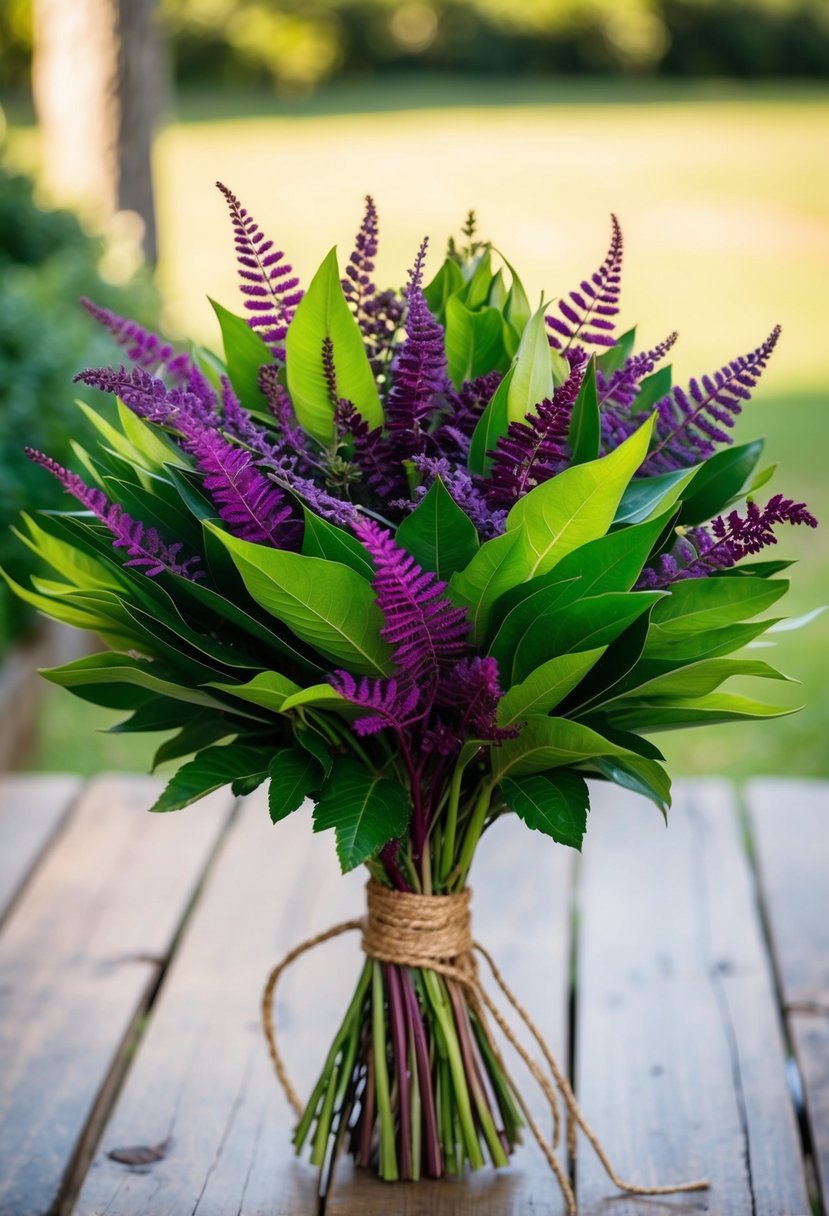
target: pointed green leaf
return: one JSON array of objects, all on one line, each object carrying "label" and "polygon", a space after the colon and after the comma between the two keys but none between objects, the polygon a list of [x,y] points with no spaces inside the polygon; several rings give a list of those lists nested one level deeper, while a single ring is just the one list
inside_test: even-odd
[{"label": "pointed green leaf", "polygon": [[268,767],[269,786],[268,799],[270,818],[275,825],[301,806],[305,800],[321,783],[323,776],[319,763],[309,752],[289,748],[280,750],[275,754]]},{"label": "pointed green leaf", "polygon": [[436,573],[441,580],[448,580],[452,574],[466,566],[479,548],[478,533],[473,523],[451,496],[439,476],[413,512],[404,518],[396,531],[396,543],[408,551],[422,568]]},{"label": "pointed green leaf", "polygon": [[677,470],[651,477],[635,478],[625,490],[613,522],[614,526],[638,523],[648,520],[657,514],[662,514],[672,507],[684,494],[704,465],[696,465],[689,468]]},{"label": "pointed green leaf", "polygon": [[314,831],[322,831],[331,828],[335,830],[337,852],[343,872],[350,871],[376,854],[385,843],[401,835],[408,824],[411,808],[408,792],[397,782],[377,775],[355,760],[339,757],[334,763],[331,775],[320,795],[314,811]]},{"label": "pointed green leaf", "polygon": [[228,377],[235,392],[241,402],[249,408],[264,409],[267,403],[259,387],[259,372],[261,367],[273,363],[273,355],[261,338],[250,326],[245,318],[233,314],[216,301],[209,299],[221,328]]},{"label": "pointed green leaf", "polygon": [[634,403],[634,407],[637,413],[649,409],[670,392],[672,385],[672,369],[670,365],[665,365],[651,375],[642,380],[641,384]]},{"label": "pointed green leaf", "polygon": [[218,682],[211,682],[209,686],[237,698],[276,712],[281,712],[285,699],[300,690],[300,686],[278,672],[272,671],[263,671],[245,684]]},{"label": "pointed green leaf", "polygon": [[456,294],[447,299],[446,312],[445,343],[448,373],[455,387],[459,388],[463,382],[497,369],[506,370],[507,360],[503,342],[502,315],[497,309],[485,307],[479,311],[472,311]]},{"label": "pointed green leaf", "polygon": [[635,691],[624,694],[626,700],[631,697],[649,699],[653,697],[674,699],[704,696],[714,691],[728,679],[738,677],[752,677],[790,681],[787,677],[765,662],[738,658],[718,658],[699,661],[654,677],[638,685]]},{"label": "pointed green leaf", "polygon": [[620,702],[614,707],[611,719],[613,723],[627,730],[650,733],[693,726],[716,724],[732,721],[766,719],[787,716],[798,711],[799,707],[787,707],[768,705],[744,696],[724,693],[713,693],[705,697],[653,699],[647,702]]},{"label": "pointed green leaf", "polygon": [[493,463],[487,453],[495,450],[499,438],[507,432],[509,423],[508,408],[508,398],[515,369],[513,367],[507,372],[479,418],[472,436],[468,458],[468,467],[473,474],[485,474]]},{"label": "pointed green leaf", "polygon": [[670,777],[658,761],[640,757],[625,759],[617,758],[600,758],[594,762],[596,769],[607,779],[622,787],[644,796],[652,801],[666,818],[671,805],[671,784]]},{"label": "pointed green leaf", "polygon": [[333,355],[338,395],[350,400],[372,429],[383,425],[383,411],[360,331],[343,294],[335,249],[331,249],[296,309],[286,335],[286,364],[288,388],[297,418],[304,430],[324,446],[330,443],[334,435],[334,406],[324,372],[322,358],[324,340],[329,337],[333,345]]},{"label": "pointed green leaf", "polygon": [[229,551],[250,595],[263,607],[284,623],[301,639],[326,658],[342,664],[355,674],[388,675],[392,667],[390,647],[380,636],[383,620],[370,585],[349,566],[288,551],[273,549],[242,540],[209,525]]},{"label": "pointed green leaf", "polygon": [[790,584],[785,580],[741,579],[720,579],[708,577],[683,580],[672,585],[669,595],[654,609],[648,651],[652,652],[654,645],[670,645],[671,639],[682,638],[690,634],[697,635],[752,618],[769,607],[784,594]]},{"label": "pointed green leaf", "polygon": [[446,303],[449,297],[456,294],[462,290],[464,286],[463,274],[455,259],[447,258],[431,282],[424,288],[423,293],[430,311],[442,325],[445,320]]},{"label": "pointed green leaf", "polygon": [[551,350],[546,331],[545,310],[543,301],[527,324],[522,334],[507,395],[507,422],[523,422],[528,414],[532,413],[540,402],[552,397],[554,386],[551,364]]},{"label": "pointed green leaf", "polygon": [[524,531],[514,531],[494,538],[483,544],[465,569],[453,575],[450,581],[449,593],[457,603],[468,608],[468,613],[476,641],[480,644],[485,637],[492,608],[498,597],[514,586],[523,582],[532,557]]},{"label": "pointed green leaf", "polygon": [[540,665],[522,682],[514,685],[506,691],[499,704],[498,711],[498,723],[502,726],[508,726],[524,719],[527,715],[547,713],[553,709],[576,687],[605,651],[605,646],[573,654],[560,655]]},{"label": "pointed green leaf", "polygon": [[594,355],[589,362],[573,410],[568,435],[568,441],[571,451],[571,464],[576,465],[597,459],[600,451],[601,431],[600,417],[596,385],[596,363]]},{"label": "pointed green leaf", "polygon": [[701,467],[684,497],[679,522],[685,526],[694,526],[704,523],[728,507],[749,480],[763,450],[764,441],[760,439],[750,443],[722,449],[709,458]]},{"label": "pointed green leaf", "polygon": [[262,775],[262,780],[267,774],[268,765],[273,754],[273,749],[233,743],[227,745],[209,748],[201,752],[191,761],[183,765],[173,777],[154,805],[150,809],[154,812],[168,812],[180,809],[202,798],[213,791],[238,780]]},{"label": "pointed green leaf", "polygon": [[636,336],[636,328],[635,326],[618,337],[614,346],[603,351],[597,358],[597,368],[608,378],[614,372],[620,369],[633,352]]},{"label": "pointed green leaf", "polygon": [[491,751],[493,774],[498,782],[508,775],[513,778],[566,766],[599,756],[615,756],[630,757],[633,753],[627,748],[617,745],[583,724],[563,718],[549,717],[545,715],[529,715],[517,739],[508,739]]},{"label": "pointed green leaf", "polygon": [[307,507],[303,505],[304,521],[303,539],[301,552],[306,556],[324,558],[350,567],[370,583],[374,576],[374,569],[370,558],[366,550],[352,534],[321,517]]},{"label": "pointed green leaf", "polygon": [[589,805],[589,793],[585,780],[574,773],[540,774],[515,779],[503,778],[500,789],[507,804],[529,828],[550,836],[558,843],[580,850],[586,830]]}]

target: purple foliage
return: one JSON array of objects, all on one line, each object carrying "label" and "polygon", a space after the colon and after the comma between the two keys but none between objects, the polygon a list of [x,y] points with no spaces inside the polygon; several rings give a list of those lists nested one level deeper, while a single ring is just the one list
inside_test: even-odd
[{"label": "purple foliage", "polygon": [[138,366],[148,371],[162,370],[177,383],[186,381],[194,366],[190,356],[183,352],[176,352],[173,346],[157,335],[146,330],[133,320],[119,316],[110,310],[96,304],[87,297],[81,297],[80,302],[89,314],[108,330],[117,343],[124,348],[128,358]]},{"label": "purple foliage", "polygon": [[164,382],[138,367],[128,371],[123,367],[119,369],[110,368],[86,369],[73,378],[99,390],[117,395],[139,417],[156,425],[175,428],[184,431],[201,427],[215,421],[214,410],[208,409],[202,397],[184,388],[168,388]]},{"label": "purple foliage", "polygon": [[386,407],[389,438],[398,460],[408,458],[423,450],[425,428],[420,425],[426,423],[436,408],[436,398],[441,396],[448,387],[443,329],[431,314],[422,291],[423,266],[428,245],[424,239],[410,274],[406,295],[407,304],[406,327],[407,337],[394,361],[392,384]]},{"label": "purple foliage", "polygon": [[420,698],[420,688],[407,678],[400,682],[396,678],[382,679],[363,678],[358,682],[348,672],[341,670],[331,674],[331,684],[344,698],[354,704],[372,711],[371,713],[354,721],[353,728],[358,735],[367,736],[386,728],[402,730],[408,726]]},{"label": "purple foliage", "polygon": [[88,486],[81,477],[65,468],[53,459],[34,449],[28,447],[24,449],[28,458],[48,471],[84,506],[103,522],[114,537],[113,547],[126,549],[129,560],[123,565],[138,568],[151,577],[166,571],[194,581],[205,577],[204,571],[199,568],[201,559],[198,555],[179,560],[182,542],[169,544],[163,540],[157,530],[131,518],[118,504],[112,503],[101,489]]},{"label": "purple foliage", "polygon": [[609,348],[615,344],[613,333],[615,322],[611,319],[618,315],[623,251],[622,233],[616,216],[611,214],[612,234],[609,250],[602,264],[589,280],[583,280],[578,290],[571,291],[557,302],[561,316],[549,315],[545,318],[551,331],[549,336],[551,347],[564,354],[576,341]]},{"label": "purple foliage", "polygon": [[692,465],[710,457],[715,452],[717,443],[731,443],[730,431],[765,368],[778,341],[781,330],[779,324],[755,350],[732,361],[711,376],[691,380],[687,392],[678,386],[657,403],[656,442],[643,466],[643,472],[653,474]]},{"label": "purple foliage", "polygon": [[475,526],[481,538],[485,540],[504,533],[507,511],[490,505],[483,491],[477,487],[467,469],[461,465],[453,466],[446,457],[414,456],[413,465],[423,475],[424,483],[416,492],[416,501],[396,504],[408,510],[413,509],[435,479],[440,477],[445,487],[458,506],[465,512]]},{"label": "purple foliage", "polygon": [[255,330],[278,359],[284,359],[283,342],[290,322],[303,293],[298,287],[299,281],[294,275],[291,265],[285,261],[283,252],[274,249],[272,241],[266,238],[253,218],[229,189],[218,181],[217,186],[227,201],[232,222],[237,259],[246,309],[253,314],[248,320],[249,325]]},{"label": "purple foliage", "polygon": [[540,402],[524,421],[510,423],[506,434],[499,437],[495,450],[490,453],[492,464],[488,479],[484,483],[487,499],[491,505],[507,509],[521,497],[536,486],[548,480],[565,467],[569,459],[567,439],[573,407],[583,379],[585,366],[583,362],[574,362],[568,378],[554,390],[553,398]]},{"label": "purple foliage", "polygon": [[636,589],[651,589],[665,587],[682,579],[706,576],[719,570],[731,568],[744,557],[758,553],[778,542],[773,530],[776,525],[784,523],[817,527],[817,521],[805,505],[777,494],[762,509],[752,500],[748,500],[744,516],[734,509],[726,516],[717,516],[708,526],[695,528],[679,537],[671,552],[660,556],[656,565],[644,568]]},{"label": "purple foliage", "polygon": [[631,355],[620,368],[606,377],[599,367],[596,373],[597,396],[600,407],[617,407],[621,409],[629,409],[633,405],[643,379],[650,375],[674,345],[678,337],[678,332],[674,331],[662,342],[650,350]]},{"label": "purple foliage", "polygon": [[465,381],[457,391],[449,387],[445,395],[446,409],[440,424],[429,436],[429,447],[440,455],[466,462],[473,432],[484,410],[500,384],[503,377],[501,372],[496,370],[485,374],[470,381]]},{"label": "purple foliage", "polygon": [[439,705],[453,708],[460,720],[456,735],[497,742],[519,735],[519,727],[501,728],[497,726],[497,712],[502,693],[499,681],[498,661],[492,657],[476,656],[462,659],[452,668],[443,682],[436,700]]},{"label": "purple foliage", "polygon": [[378,215],[373,199],[369,194],[365,199],[365,212],[342,281],[343,292],[359,324],[372,318],[367,310],[378,294],[373,278],[378,247]]},{"label": "purple foliage", "polygon": [[353,461],[360,473],[366,486],[379,498],[388,499],[406,492],[407,486],[404,470],[392,454],[389,442],[381,427],[371,428],[352,402],[346,399],[339,399],[335,415],[335,422],[340,438],[350,435],[353,449]]}]

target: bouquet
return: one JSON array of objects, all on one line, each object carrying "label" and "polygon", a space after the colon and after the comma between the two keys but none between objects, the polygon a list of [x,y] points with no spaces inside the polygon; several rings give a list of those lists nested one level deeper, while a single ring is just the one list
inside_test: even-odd
[{"label": "bouquet", "polygon": [[[83,371],[76,379],[118,398],[112,418],[89,414],[101,437],[94,452],[76,448],[79,473],[28,450],[79,501],[76,510],[24,516],[19,538],[53,571],[13,590],[48,616],[97,633],[111,649],[44,673],[82,698],[129,713],[120,731],[170,731],[154,762],[183,761],[152,810],[174,812],[227,783],[240,796],[265,783],[274,824],[313,801],[313,831],[331,832],[343,871],[364,865],[369,876],[364,968],[313,1092],[301,1112],[294,1139],[321,1166],[343,1145],[386,1180],[434,1177],[507,1162],[526,1120],[538,1135],[490,1029],[487,999],[470,963],[469,875],[481,835],[509,812],[561,845],[580,849],[588,822],[588,777],[636,790],[667,815],[671,789],[652,732],[787,712],[719,689],[731,676],[783,679],[767,662],[737,653],[773,623],[764,614],[786,591],[785,561],[753,558],[774,544],[779,524],[816,526],[805,505],[776,493],[762,506],[755,497],[773,470],[759,465],[763,441],[733,444],[730,431],[776,347],[778,327],[755,349],[685,387],[673,384],[665,361],[677,334],[640,351],[633,328],[617,334],[623,240],[615,217],[609,251],[597,271],[571,291],[533,309],[516,271],[468,221],[428,282],[424,240],[402,291],[379,290],[373,278],[379,226],[371,198],[343,272],[332,249],[304,292],[287,261],[231,192],[221,185],[232,222],[246,317],[214,304],[225,352],[179,352],[131,322],[86,302],[124,348],[132,366]],[[588,1130],[565,1081],[548,1058],[573,1118]],[[545,1150],[572,1207],[570,1187],[548,1144]]]}]

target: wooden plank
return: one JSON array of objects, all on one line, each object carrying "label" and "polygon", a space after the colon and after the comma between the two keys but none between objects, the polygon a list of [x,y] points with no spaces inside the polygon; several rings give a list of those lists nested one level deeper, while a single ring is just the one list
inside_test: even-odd
[{"label": "wooden plank", "polygon": [[[528,829],[512,815],[493,827],[483,838],[473,870],[475,936],[491,951],[508,983],[540,1027],[565,1071],[567,1062],[567,1018],[569,993],[570,911],[574,854]],[[511,1216],[531,1210],[536,1216],[557,1216],[565,1209],[550,1168],[530,1136],[507,1170],[484,1169],[462,1181],[399,1183],[392,1188],[344,1160],[338,1168],[335,1187],[326,1204],[326,1216],[345,1216],[358,1211],[366,1216],[387,1216],[392,1202],[396,1216],[425,1216],[439,1210],[443,1216]],[[551,1116],[527,1070],[507,1046],[505,1053],[515,1080],[543,1130],[549,1134]],[[485,963],[481,963],[483,977],[487,979]],[[492,996],[500,996],[490,982]]]},{"label": "wooden plank", "polygon": [[824,1209],[829,1211],[829,886],[826,871],[829,848],[829,784],[809,781],[764,780],[751,783],[747,790],[747,803],[762,896],[792,1045],[801,1075],[817,1177]]},{"label": "wooden plank", "polygon": [[42,626],[29,639],[15,642],[0,664],[0,771],[9,768],[18,769],[24,766],[33,749],[37,708],[45,686],[37,672],[38,667],[46,665],[51,661],[52,647],[52,633],[48,626]]},{"label": "wooden plank", "polygon": [[[247,800],[215,865],[155,1005],[150,1025],[78,1200],[76,1216],[226,1216],[230,1213],[264,1216],[317,1216],[317,1170],[295,1157],[289,1141],[295,1120],[274,1076],[259,1022],[260,995],[270,968],[298,940],[362,911],[364,875],[359,871],[342,878],[335,859],[332,837],[313,839],[308,806],[274,829],[269,820],[264,798],[256,795]],[[309,1093],[359,973],[359,940],[356,934],[321,947],[287,974],[278,1001],[278,1021],[291,1075],[300,1093]],[[165,1158],[135,1169],[110,1159],[109,1152],[126,1146],[152,1145],[168,1141]]]},{"label": "wooden plank", "polygon": [[145,812],[160,786],[149,779],[106,777],[87,786],[55,847],[49,850],[9,916],[0,939],[0,1215],[5,1216],[51,1211],[67,1182],[67,1167],[77,1152],[101,1088],[117,1081],[122,1049],[155,984],[200,877],[223,827],[230,803],[223,796],[183,815],[149,816]]},{"label": "wooden plank", "polygon": [[81,785],[80,777],[52,774],[35,776],[0,776],[0,924],[37,860],[67,813]]},{"label": "wooden plank", "polygon": [[580,1210],[583,1215],[707,1211],[726,1216],[802,1216],[809,1212],[798,1137],[785,1079],[785,1058],[777,1010],[732,793],[724,783],[704,782],[679,787],[668,832],[661,831],[653,806],[616,790],[597,791],[586,844],[581,895],[576,1036],[578,1093],[585,1112],[623,1179],[654,1185],[708,1176],[712,1190],[660,1200],[620,1197],[583,1139],[576,1168]]}]

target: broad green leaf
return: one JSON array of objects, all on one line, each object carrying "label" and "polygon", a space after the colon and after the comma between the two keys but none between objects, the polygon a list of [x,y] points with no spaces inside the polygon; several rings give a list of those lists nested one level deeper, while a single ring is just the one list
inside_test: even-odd
[{"label": "broad green leaf", "polygon": [[620,702],[614,707],[611,719],[613,723],[627,730],[650,733],[692,726],[715,724],[731,721],[766,719],[787,716],[798,711],[799,707],[785,707],[768,705],[744,696],[724,693],[713,693],[704,697],[655,699],[639,702]]},{"label": "broad green leaf", "polygon": [[532,557],[524,531],[514,531],[497,537],[483,544],[465,569],[451,576],[449,591],[454,600],[467,608],[476,641],[480,643],[485,636],[492,608],[498,597],[515,585],[523,582]]},{"label": "broad green leaf", "polygon": [[329,684],[316,684],[292,694],[283,701],[281,712],[288,713],[295,710],[322,709],[350,720],[365,714],[365,708],[349,702]]},{"label": "broad green leaf", "polygon": [[286,551],[267,548],[232,536],[213,528],[229,551],[253,599],[285,624],[301,639],[326,658],[341,663],[355,674],[389,675],[392,667],[390,647],[380,636],[383,620],[370,585],[350,567],[338,563]]},{"label": "broad green leaf", "polygon": [[510,262],[499,253],[511,275],[511,286],[503,309],[504,317],[520,338],[532,314],[532,310],[525,290],[519,276]]},{"label": "broad green leaf", "polygon": [[652,801],[666,818],[671,805],[671,784],[670,777],[658,761],[639,757],[626,759],[616,758],[600,758],[595,761],[595,768],[608,780],[622,787],[644,796]]},{"label": "broad green leaf", "polygon": [[637,431],[612,452],[598,460],[567,469],[556,477],[536,487],[513,506],[507,518],[507,533],[520,528],[527,536],[533,557],[524,579],[545,573],[571,551],[607,532],[613,520],[625,489],[646,455],[655,419],[653,414]]},{"label": "broad green leaf", "polygon": [[697,473],[689,492],[683,500],[679,521],[684,527],[702,524],[728,507],[749,480],[763,450],[764,441],[760,439],[750,443],[722,449],[706,460]]},{"label": "broad green leaf", "polygon": [[329,749],[330,745],[326,740],[317,730],[307,726],[303,727],[296,724],[294,728],[294,736],[298,745],[315,759],[325,779],[329,777],[333,762],[333,757]]},{"label": "broad green leaf", "polygon": [[519,345],[507,394],[507,422],[523,422],[528,414],[532,413],[540,402],[552,397],[554,386],[551,364],[551,350],[547,336],[543,302],[525,326]]},{"label": "broad green leaf", "polygon": [[649,409],[670,392],[672,385],[672,369],[670,365],[665,365],[651,375],[642,380],[633,408],[638,412]]},{"label": "broad green leaf", "polygon": [[452,497],[438,476],[413,512],[403,519],[396,532],[396,543],[406,549],[422,568],[436,573],[440,579],[447,580],[458,570],[463,569],[479,549],[478,533],[473,523]]},{"label": "broad green leaf", "polygon": [[[221,743],[233,741],[239,735],[239,725],[209,710],[199,710],[194,713],[191,711],[187,721],[174,736],[164,741],[157,749],[152,760],[151,771],[155,772],[160,766],[175,761],[180,761],[206,749]],[[257,779],[258,784],[264,779],[264,774]]]},{"label": "broad green leaf", "polygon": [[144,456],[148,467],[153,467],[160,471],[169,463],[186,465],[186,459],[181,452],[167,436],[135,415],[119,398],[117,405],[119,421],[124,435],[134,448]]},{"label": "broad green leaf", "polygon": [[503,271],[500,267],[492,280],[486,302],[488,305],[497,309],[503,314],[505,304],[507,297],[507,291]]},{"label": "broad green leaf", "polygon": [[210,747],[182,766],[172,778],[156,802],[150,809],[154,812],[168,812],[180,809],[198,800],[217,789],[241,779],[262,775],[262,780],[266,776],[273,749],[235,743],[217,747]]},{"label": "broad green leaf", "polygon": [[114,563],[104,561],[56,536],[50,528],[50,516],[41,515],[43,525],[24,512],[20,515],[28,530],[29,536],[15,528],[11,528],[15,535],[33,552],[56,571],[78,587],[118,590],[123,588],[123,581],[118,575]]},{"label": "broad green leaf", "polygon": [[624,696],[648,699],[652,697],[667,698],[687,698],[704,696],[716,690],[726,680],[736,677],[753,677],[789,681],[787,677],[765,662],[733,658],[720,658],[700,661],[657,676],[638,685],[634,693],[628,693]]},{"label": "broad green leaf", "polygon": [[408,824],[411,808],[408,792],[398,782],[379,776],[357,761],[349,758],[337,758],[334,763],[331,776],[321,792],[314,811],[314,831],[322,831],[331,828],[335,830],[337,852],[343,872],[350,871],[376,854],[385,843],[403,834]]},{"label": "broad green leaf", "polygon": [[607,378],[615,371],[620,369],[633,352],[636,335],[636,326],[621,334],[616,341],[615,345],[603,351],[596,359],[597,367]]},{"label": "broad green leaf", "polygon": [[209,300],[219,322],[222,335],[228,379],[240,401],[249,408],[262,409],[267,405],[259,387],[259,372],[261,367],[273,363],[273,354],[261,338],[250,326],[245,318],[233,314],[213,299]]},{"label": "broad green leaf", "polygon": [[566,766],[599,756],[616,756],[629,757],[633,754],[629,749],[618,746],[583,724],[564,718],[549,717],[545,715],[529,715],[518,738],[505,740],[499,747],[491,750],[493,774],[498,782],[507,776],[518,777]]},{"label": "broad green leaf", "polygon": [[343,294],[335,249],[331,249],[296,309],[286,335],[286,364],[288,388],[297,418],[304,430],[324,446],[329,445],[334,435],[334,407],[324,372],[322,359],[323,345],[326,338],[332,341],[337,394],[350,400],[372,429],[383,425],[383,411],[360,331]]},{"label": "broad green leaf", "polygon": [[752,641],[775,624],[781,618],[773,618],[728,625],[721,628],[706,629],[700,632],[693,630],[682,636],[664,635],[654,630],[650,631],[643,655],[644,661],[665,660],[675,667],[707,658],[720,657],[738,650]]},{"label": "broad green leaf", "polygon": [[628,486],[623,495],[613,522],[614,526],[639,523],[650,519],[657,514],[663,514],[677,502],[694,480],[697,474],[705,465],[696,465],[691,467],[651,477],[635,478]]},{"label": "broad green leaf", "polygon": [[472,311],[456,294],[447,299],[446,310],[445,345],[448,373],[455,387],[459,388],[463,382],[497,369],[506,370],[507,361],[503,338],[501,313],[497,309],[485,307],[479,311]]},{"label": "broad green leaf", "polygon": [[573,410],[568,435],[568,441],[571,451],[571,465],[577,465],[596,460],[599,456],[601,437],[601,426],[596,384],[596,363],[594,355],[589,362]]},{"label": "broad green leaf", "polygon": [[787,580],[735,579],[720,579],[709,577],[683,580],[672,585],[670,593],[654,610],[652,617],[652,637],[649,641],[648,650],[652,649],[652,643],[658,645],[670,644],[670,640],[713,630],[751,618],[769,607],[784,594],[788,587]]},{"label": "broad green leaf", "polygon": [[369,582],[374,578],[374,569],[368,553],[358,540],[352,534],[322,518],[303,504],[304,528],[301,552],[306,556],[323,558],[349,566]]},{"label": "broad green leaf", "polygon": [[524,681],[509,688],[500,701],[498,709],[498,723],[502,726],[509,726],[531,714],[547,713],[558,705],[580,682],[584,676],[604,653],[605,646],[573,654],[560,655],[538,666]]},{"label": "broad green leaf", "polygon": [[224,711],[227,707],[204,689],[185,687],[157,674],[152,664],[127,655],[110,652],[104,652],[85,657],[57,667],[41,669],[41,674],[52,683],[74,690],[89,686],[130,684],[155,694],[198,705],[207,706]]},{"label": "broad green leaf", "polygon": [[483,411],[473,432],[468,457],[468,467],[473,474],[485,474],[493,463],[488,453],[495,450],[499,438],[507,432],[509,423],[508,408],[508,399],[515,368],[509,369]]},{"label": "broad green leaf", "polygon": [[[127,461],[130,467],[138,469],[149,469],[153,467],[153,462],[149,461],[130,441],[124,434],[101,414],[84,401],[76,399],[76,403],[88,421],[102,437],[106,445],[115,453]],[[89,460],[89,454],[84,452],[84,456]]]},{"label": "broad green leaf", "polygon": [[[0,567],[0,575],[16,596],[46,616],[74,627],[99,633],[112,645],[117,644],[114,639],[117,631],[113,630],[112,623],[108,617],[85,611],[62,599],[40,594],[16,582],[4,568]],[[134,643],[134,638],[121,634],[121,640],[125,649],[130,649]]]},{"label": "broad green leaf", "polygon": [[586,830],[589,805],[589,793],[585,780],[572,772],[552,775],[540,773],[515,779],[503,778],[500,788],[505,801],[530,829],[549,835],[558,843],[580,850]]},{"label": "broad green leaf", "polygon": [[778,573],[785,571],[795,564],[794,561],[778,560],[774,561],[765,561],[741,563],[729,569],[718,571],[717,577],[721,578],[728,577],[749,577],[768,578]]},{"label": "broad green leaf", "polygon": [[474,311],[481,307],[487,301],[491,288],[493,277],[491,259],[491,252],[487,247],[478,258],[471,276],[464,289],[459,293],[459,297],[470,310]]},{"label": "broad green leaf", "polygon": [[463,275],[459,266],[454,259],[447,258],[431,282],[424,288],[423,293],[430,311],[440,323],[444,324],[446,304],[449,297],[461,291],[464,285]]},{"label": "broad green leaf", "polygon": [[280,673],[272,671],[263,671],[245,684],[218,682],[211,682],[209,686],[219,691],[275,712],[280,712],[287,697],[301,691],[300,686]]},{"label": "broad green leaf", "polygon": [[299,808],[305,800],[322,782],[323,774],[318,761],[308,751],[289,748],[278,751],[270,762],[268,769],[269,784],[268,799],[270,817],[274,825]]},{"label": "broad green leaf", "polygon": [[603,705],[615,692],[639,661],[645,646],[650,628],[649,621],[651,610],[647,610],[630,625],[606,648],[605,652],[587,674],[582,682],[567,699],[559,711],[567,716],[575,716],[575,711],[582,713],[585,707]]}]

